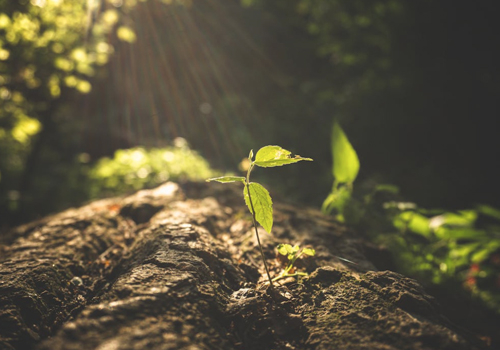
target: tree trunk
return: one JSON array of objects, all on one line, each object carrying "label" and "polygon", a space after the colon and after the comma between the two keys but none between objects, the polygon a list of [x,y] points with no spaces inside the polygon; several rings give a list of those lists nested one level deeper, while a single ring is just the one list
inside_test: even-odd
[{"label": "tree trunk", "polygon": [[[363,240],[355,233],[316,211],[277,203],[274,209],[275,224],[272,235],[259,231],[272,275],[277,276],[282,269],[274,256],[277,243],[308,245],[316,249],[316,257],[302,260],[302,268],[311,273],[299,283],[292,278],[276,282],[277,293],[270,292],[247,210],[243,203],[241,187],[228,185],[187,183],[183,185],[168,183],[155,189],[141,191],[129,197],[101,200],[19,227],[4,239],[0,268],[0,349],[96,349],[100,350],[131,349],[451,349],[484,349],[481,342],[453,326],[442,316],[438,305],[416,281],[390,271],[378,271],[366,257]],[[339,260],[337,256],[352,260],[355,264]]]}]

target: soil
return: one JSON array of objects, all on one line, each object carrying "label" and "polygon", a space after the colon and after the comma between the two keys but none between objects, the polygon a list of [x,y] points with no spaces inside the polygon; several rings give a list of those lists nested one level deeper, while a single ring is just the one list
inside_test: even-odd
[{"label": "soil", "polygon": [[136,349],[392,349],[486,349],[487,345],[470,333],[454,325],[443,315],[441,307],[416,281],[391,271],[377,271],[373,258],[387,259],[387,252],[366,243],[361,236],[315,210],[278,203],[274,203],[274,227],[272,235],[258,229],[272,277],[283,271],[274,249],[280,243],[313,247],[317,256],[299,261],[299,267],[311,275],[298,281],[294,278],[279,280],[273,290],[268,284],[250,218],[242,199],[241,188],[235,185],[188,183],[183,184],[167,183],[155,189],[141,191],[129,197],[101,200],[17,228],[4,238],[0,250],[0,349],[33,349],[46,350],[95,349],[99,350]]}]

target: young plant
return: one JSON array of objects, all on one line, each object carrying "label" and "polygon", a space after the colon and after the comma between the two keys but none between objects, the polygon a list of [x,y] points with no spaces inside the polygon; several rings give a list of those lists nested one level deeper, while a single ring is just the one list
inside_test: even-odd
[{"label": "young plant", "polygon": [[280,244],[277,246],[278,254],[278,258],[286,259],[286,266],[280,275],[274,278],[273,281],[276,281],[284,278],[291,277],[297,277],[298,280],[300,276],[307,276],[308,274],[304,272],[295,271],[294,263],[299,259],[302,255],[311,257],[315,255],[315,250],[311,248],[305,248],[301,249],[298,245],[292,246],[288,244]]},{"label": "young plant", "polygon": [[278,146],[273,145],[263,147],[255,154],[255,161],[253,158],[253,150],[250,151],[248,158],[250,164],[247,172],[246,177],[236,176],[226,176],[208,179],[207,181],[216,181],[222,183],[240,182],[244,184],[244,188],[243,193],[245,202],[251,214],[255,233],[271,288],[274,288],[273,284],[262,248],[257,228],[257,222],[269,233],[271,232],[273,223],[273,217],[272,200],[267,190],[261,185],[254,182],[250,182],[250,176],[252,171],[255,166],[264,167],[273,167],[296,163],[300,161],[312,161],[312,159],[299,156],[291,157],[291,152]]},{"label": "young plant", "polygon": [[340,221],[344,222],[344,210],[351,198],[353,184],[358,174],[360,165],[358,157],[355,151],[338,122],[335,121],[332,130],[332,149],[333,163],[332,172],[334,180],[331,192],[325,200],[322,206],[322,210],[325,214],[329,214],[335,209],[337,213],[336,218]]}]

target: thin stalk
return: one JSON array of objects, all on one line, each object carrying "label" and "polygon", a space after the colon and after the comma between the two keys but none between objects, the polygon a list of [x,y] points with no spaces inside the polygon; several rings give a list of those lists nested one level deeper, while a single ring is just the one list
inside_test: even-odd
[{"label": "thin stalk", "polygon": [[297,273],[289,274],[288,273],[280,275],[274,278],[273,281],[277,281],[285,278],[292,277],[304,276],[308,276],[308,274],[303,272],[295,272]]},{"label": "thin stalk", "polygon": [[263,260],[265,269],[268,277],[271,289],[274,291],[274,288],[273,281],[271,278],[265,257],[260,240],[259,233],[258,235],[257,223],[255,215],[255,211],[252,200],[249,185],[249,179],[250,173],[253,167],[253,163],[249,169],[247,173],[246,181],[245,186],[246,186],[249,198],[250,205],[251,207],[253,224],[258,243],[260,250],[261,255]]}]

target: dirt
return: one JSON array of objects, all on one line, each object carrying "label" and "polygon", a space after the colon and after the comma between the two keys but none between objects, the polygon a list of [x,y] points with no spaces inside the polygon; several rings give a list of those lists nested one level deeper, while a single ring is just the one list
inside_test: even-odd
[{"label": "dirt", "polygon": [[315,210],[278,203],[274,205],[274,227],[272,235],[259,230],[271,274],[276,277],[283,268],[275,257],[277,243],[298,244],[316,249],[316,256],[301,261],[302,269],[311,275],[299,281],[291,277],[275,283],[275,290],[269,287],[248,212],[241,197],[241,187],[228,185],[189,183],[181,184],[168,183],[158,188],[141,191],[129,197],[101,200],[19,227],[3,238],[0,262],[0,349],[91,349],[104,350],[127,349],[327,349],[486,349],[486,345],[471,334],[457,327],[444,317],[438,303],[415,281],[391,271],[379,271],[367,257],[384,256],[384,252],[367,244],[361,236]]}]

